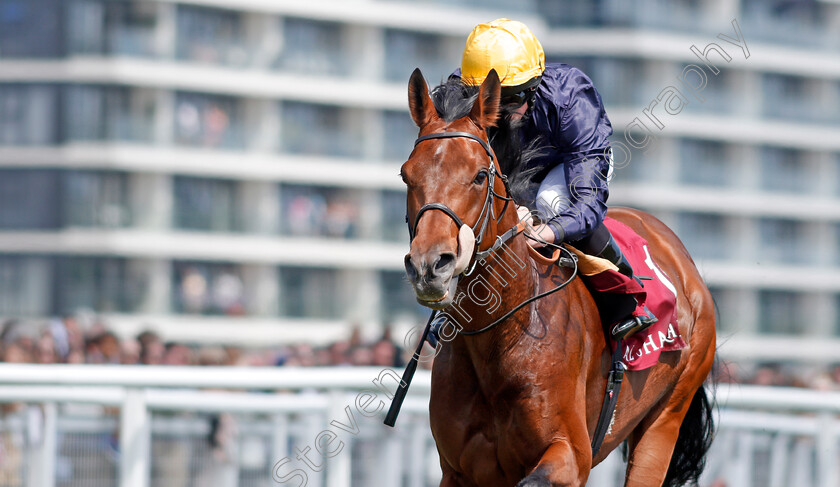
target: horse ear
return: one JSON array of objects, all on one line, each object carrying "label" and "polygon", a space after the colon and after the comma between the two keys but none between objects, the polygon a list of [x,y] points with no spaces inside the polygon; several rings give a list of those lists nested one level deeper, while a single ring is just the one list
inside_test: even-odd
[{"label": "horse ear", "polygon": [[479,93],[471,111],[470,116],[478,125],[485,128],[495,126],[500,112],[500,99],[501,87],[498,75],[493,68],[479,88]]},{"label": "horse ear", "polygon": [[419,68],[416,68],[410,77],[408,94],[410,113],[416,125],[421,128],[431,122],[437,115],[436,111],[428,91],[428,87]]}]

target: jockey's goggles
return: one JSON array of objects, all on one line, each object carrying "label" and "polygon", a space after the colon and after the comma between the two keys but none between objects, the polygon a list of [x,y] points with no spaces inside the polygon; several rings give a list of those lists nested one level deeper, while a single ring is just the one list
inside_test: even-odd
[{"label": "jockey's goggles", "polygon": [[541,78],[538,76],[521,85],[513,87],[507,87],[503,86],[501,90],[501,105],[511,105],[520,106],[526,102],[531,102],[536,94],[536,90],[539,85]]},{"label": "jockey's goggles", "polygon": [[523,91],[516,93],[508,95],[502,96],[501,101],[501,105],[513,105],[520,106],[526,102],[531,100],[534,96],[536,91],[536,87],[532,87]]}]

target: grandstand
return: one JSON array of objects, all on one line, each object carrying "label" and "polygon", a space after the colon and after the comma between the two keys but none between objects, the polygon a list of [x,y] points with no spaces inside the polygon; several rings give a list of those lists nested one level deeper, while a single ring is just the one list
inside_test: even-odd
[{"label": "grandstand", "polygon": [[[656,1],[405,2],[378,0],[258,0],[222,1],[0,0],[0,316],[39,320],[84,311],[95,314],[122,336],[132,335],[151,326],[168,340],[257,346],[306,341],[320,345],[346,336],[355,324],[369,337],[379,335],[385,323],[414,324],[422,313],[402,275],[402,257],[407,247],[402,184],[396,174],[416,135],[406,108],[406,81],[417,65],[433,84],[457,66],[465,37],[474,24],[504,15],[525,21],[542,40],[549,61],[563,61],[584,68],[601,92],[620,142],[628,125],[690,64],[703,64],[691,50],[715,42],[725,45],[733,61],[716,58],[721,74],[710,76],[700,102],[689,103],[678,115],[666,116],[650,148],[632,151],[632,163],[616,171],[610,203],[646,208],[671,225],[689,246],[719,301],[724,353],[743,359],[833,360],[840,321],[840,168],[840,109],[840,6],[836,2]],[[734,37],[732,19],[737,19],[750,55],[717,38],[720,33]]]}]

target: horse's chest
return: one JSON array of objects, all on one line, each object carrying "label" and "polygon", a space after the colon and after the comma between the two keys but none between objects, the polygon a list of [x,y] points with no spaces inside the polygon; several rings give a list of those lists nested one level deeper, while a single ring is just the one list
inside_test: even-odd
[{"label": "horse's chest", "polygon": [[455,470],[472,478],[481,485],[493,485],[501,479],[521,479],[528,467],[541,451],[535,437],[534,425],[530,424],[533,416],[528,414],[515,398],[516,393],[502,394],[490,398],[473,386],[453,384],[447,387],[434,387],[431,404],[431,425],[442,459]]}]

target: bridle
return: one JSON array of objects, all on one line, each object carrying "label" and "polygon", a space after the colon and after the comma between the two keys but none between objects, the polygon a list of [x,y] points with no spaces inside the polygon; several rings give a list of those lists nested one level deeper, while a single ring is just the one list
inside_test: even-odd
[{"label": "bridle", "polygon": [[[508,240],[523,232],[526,227],[520,222],[498,237],[491,246],[483,251],[478,249],[490,220],[494,215],[493,201],[495,197],[504,200],[505,204],[496,221],[500,222],[511,201],[513,201],[507,176],[498,173],[495,168],[493,153],[488,142],[476,135],[466,132],[440,132],[421,136],[415,140],[415,147],[421,142],[432,139],[462,137],[474,140],[481,144],[490,160],[489,168],[481,170],[486,171],[488,188],[482,210],[474,226],[470,227],[476,237],[472,262],[462,274],[469,276],[475,269],[476,264],[498,249]],[[430,315],[415,352],[405,370],[384,422],[393,428],[417,366],[420,354],[437,314],[437,310],[433,310]],[[527,299],[485,327],[474,331],[457,331],[463,335],[477,335],[493,328],[504,321],[523,307],[541,298],[566,287],[577,275],[577,263],[576,256],[563,246],[549,244],[569,254],[573,272],[568,279],[556,287]],[[464,223],[453,210],[444,204],[435,202],[423,205],[415,216],[414,225],[409,225],[410,240],[414,239],[416,228],[422,215],[428,210],[438,210],[443,212],[453,220],[460,230]],[[507,196],[497,194],[494,190],[495,177],[499,177],[504,183]],[[406,222],[408,225],[408,218],[406,214]]]},{"label": "bridle", "polygon": [[[480,170],[487,175],[487,191],[482,209],[474,226],[470,227],[476,239],[475,252],[472,259],[472,263],[463,274],[469,276],[474,270],[477,262],[483,259],[503,245],[506,241],[525,230],[524,225],[518,224],[497,238],[493,245],[484,250],[479,250],[479,245],[483,240],[490,220],[495,218],[496,224],[500,223],[513,197],[497,194],[494,189],[495,178],[499,177],[503,182],[507,195],[511,194],[509,183],[506,176],[497,172],[494,162],[495,158],[489,143],[478,136],[468,132],[439,132],[418,137],[414,144],[415,148],[420,142],[432,139],[453,138],[467,138],[479,142],[482,146],[490,160],[488,168]],[[410,242],[414,239],[416,229],[423,214],[430,210],[440,210],[453,220],[459,230],[464,223],[453,210],[443,203],[434,202],[423,205],[417,213],[414,220],[414,224],[409,226]],[[498,217],[495,217],[494,197],[505,201],[504,206]]]},{"label": "bridle", "polygon": [[[479,142],[482,146],[490,160],[488,169],[481,169],[488,174],[487,182],[488,186],[484,204],[476,222],[471,228],[476,239],[475,249],[472,262],[463,273],[467,277],[473,272],[478,262],[483,260],[492,253],[499,249],[507,241],[526,230],[524,224],[519,222],[503,234],[498,236],[495,242],[488,248],[484,250],[479,250],[479,246],[482,242],[490,220],[495,217],[493,205],[494,197],[506,201],[495,223],[499,223],[513,198],[509,196],[511,192],[507,176],[497,173],[494,162],[495,158],[489,143],[478,136],[468,132],[439,132],[418,137],[414,144],[415,148],[422,141],[433,139],[463,137]],[[464,335],[476,335],[487,331],[495,327],[523,307],[530,303],[555,292],[567,286],[577,275],[577,257],[562,245],[550,245],[569,255],[573,271],[570,277],[558,286],[547,291],[530,297],[488,325],[478,330],[470,331],[458,331]],[[443,212],[452,219],[460,230],[464,223],[453,210],[443,203],[434,202],[423,205],[415,217],[413,226],[409,225],[410,241],[414,238],[416,229],[423,214],[430,210],[438,210]],[[495,177],[499,177],[502,181],[508,196],[500,195],[493,190]],[[425,336],[437,312],[433,312],[426,327]]]}]

